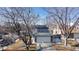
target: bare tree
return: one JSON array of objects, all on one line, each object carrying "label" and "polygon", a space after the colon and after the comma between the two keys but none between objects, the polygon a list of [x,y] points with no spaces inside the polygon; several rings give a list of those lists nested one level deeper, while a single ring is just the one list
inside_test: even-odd
[{"label": "bare tree", "polygon": [[[21,37],[23,41],[26,45],[26,47],[29,51],[29,47],[31,43],[32,44],[31,40],[32,32],[34,27],[33,26],[37,23],[38,19],[39,16],[33,13],[32,8],[18,7],[12,7],[8,8],[1,8],[2,11],[0,15],[1,15],[6,18],[7,18],[8,21],[8,18],[11,26],[12,24],[13,28],[12,28],[20,37],[20,32],[22,27],[20,25],[21,23],[25,25],[25,33],[23,34],[23,38]],[[29,38],[30,39],[26,38],[28,34]]]},{"label": "bare tree", "polygon": [[[4,18],[6,23],[8,23],[9,26],[11,26],[10,30],[14,30],[14,32],[15,32],[19,35],[20,35],[19,32],[20,34],[20,29],[18,19],[20,18],[17,17],[17,13],[12,9],[14,8],[0,8],[1,11],[0,15],[4,17],[6,18]],[[12,26],[13,26],[13,27],[12,28]]]},{"label": "bare tree", "polygon": [[[47,11],[49,13],[49,17],[48,15],[47,19],[48,17],[51,22],[50,18],[54,20],[53,21],[55,21],[61,31],[61,34],[65,37],[67,37],[63,39],[65,39],[65,43],[64,43],[67,47],[67,40],[71,34],[76,25],[79,23],[79,10],[78,12],[79,9],[78,8],[74,8],[73,6],[73,8],[65,7],[61,8],[63,7],[56,7],[52,8],[44,8],[46,12]],[[71,26],[72,21],[73,23]],[[52,23],[53,23],[54,22],[52,22]],[[52,26],[53,26],[53,25],[52,24]]]}]

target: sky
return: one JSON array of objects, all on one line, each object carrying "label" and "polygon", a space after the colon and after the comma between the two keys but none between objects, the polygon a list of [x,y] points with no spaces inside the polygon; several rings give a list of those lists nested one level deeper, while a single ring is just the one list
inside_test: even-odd
[{"label": "sky", "polygon": [[[33,7],[32,10],[33,8],[33,13],[38,14],[40,17],[40,19],[37,24],[41,25],[44,24],[45,18],[48,13],[42,8],[40,7]],[[4,23],[5,20],[2,20],[5,18],[0,17],[0,22],[3,23]]]},{"label": "sky", "polygon": [[38,14],[42,17],[44,17],[48,14],[47,13],[43,8],[39,7],[34,7],[33,10],[35,11],[32,11]]},{"label": "sky", "polygon": [[[41,7],[33,7],[33,12],[40,15],[41,19],[38,24],[43,24],[45,20],[44,20],[46,16],[48,13]],[[79,13],[79,8],[75,7],[77,8],[73,7],[75,8],[70,16],[71,18],[74,17],[75,14]],[[71,21],[74,22],[76,20]],[[57,8],[60,9],[62,8]],[[70,7],[69,9],[71,9]],[[78,16],[79,16],[79,15],[78,14]]]},{"label": "sky", "polygon": [[[44,7],[32,7],[33,11],[33,13],[38,14],[40,17],[40,21],[37,23],[41,25],[44,24],[44,23],[46,19],[45,19],[48,14],[43,8]],[[73,13],[69,16],[74,17],[72,16],[76,13],[74,12],[79,13],[79,7],[77,11],[77,9],[73,11]],[[2,23],[3,20],[1,16],[0,22]],[[59,7],[59,9],[60,9],[60,8]],[[1,21],[1,19],[2,19],[2,20]]]},{"label": "sky", "polygon": [[45,23],[45,19],[48,13],[42,8],[40,7],[33,7],[33,12],[39,15],[41,19],[40,20],[38,23],[39,25],[43,25]]},{"label": "sky", "polygon": [[[38,24],[42,25],[44,22],[45,16],[46,18],[47,13],[43,8],[39,7],[33,7],[32,10],[33,8],[33,13],[38,14],[40,17],[40,21],[36,24]],[[0,20],[1,24],[4,24],[5,19],[1,17],[0,16]]]}]

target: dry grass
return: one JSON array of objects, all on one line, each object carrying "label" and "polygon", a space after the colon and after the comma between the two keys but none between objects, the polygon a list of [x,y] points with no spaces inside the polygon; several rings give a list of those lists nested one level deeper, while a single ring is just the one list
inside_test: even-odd
[{"label": "dry grass", "polygon": [[75,40],[67,40],[67,44],[68,44],[72,45],[70,46],[75,45],[79,43]]},{"label": "dry grass", "polygon": [[[26,47],[24,46],[26,46],[23,42],[22,40],[17,40],[16,43],[13,44],[8,46],[5,50],[4,48],[4,51],[27,51]],[[34,44],[30,46],[29,50],[35,50],[36,48],[36,44]]]},{"label": "dry grass", "polygon": [[18,41],[11,45],[10,45],[5,49],[3,50],[10,51],[14,51],[21,50],[25,50],[25,48],[21,46],[25,45],[24,46],[26,45],[24,44],[22,40],[18,40]]},{"label": "dry grass", "polygon": [[[6,51],[27,51],[26,47],[24,46],[26,46],[22,40],[17,40],[14,44],[10,45],[5,49],[3,50]],[[74,51],[75,49],[76,48],[71,46],[77,44],[77,42],[72,40],[68,40],[67,43],[72,47],[66,47],[62,44],[53,44],[53,46],[52,47],[57,50],[60,51]],[[32,51],[36,50],[36,44],[32,44],[31,46],[30,44],[29,50]]]},{"label": "dry grass", "polygon": [[78,42],[74,40],[67,40],[67,47],[65,47],[63,43],[59,44],[53,44],[53,46],[52,47],[59,51],[73,51],[77,48],[72,46],[78,44]]},{"label": "dry grass", "polygon": [[75,49],[75,47],[66,47],[62,44],[56,44],[52,46],[54,48],[58,51],[74,51]]}]

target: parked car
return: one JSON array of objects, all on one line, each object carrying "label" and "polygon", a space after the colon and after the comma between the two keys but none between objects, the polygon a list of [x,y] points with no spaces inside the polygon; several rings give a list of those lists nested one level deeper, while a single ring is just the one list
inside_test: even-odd
[{"label": "parked car", "polygon": [[10,39],[0,39],[0,46],[2,47],[7,46],[13,43],[15,43]]}]

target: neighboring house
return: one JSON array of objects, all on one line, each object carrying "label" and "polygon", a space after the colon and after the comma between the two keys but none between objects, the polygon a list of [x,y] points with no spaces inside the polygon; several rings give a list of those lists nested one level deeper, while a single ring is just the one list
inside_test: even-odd
[{"label": "neighboring house", "polygon": [[79,33],[74,33],[74,37],[77,42],[79,43]]},{"label": "neighboring house", "polygon": [[60,30],[58,25],[56,24],[57,25],[53,24],[53,26],[49,26],[49,31],[54,35],[60,35],[61,34],[61,30]]},{"label": "neighboring house", "polygon": [[76,28],[72,31],[70,39],[71,38],[72,38],[78,42],[79,42],[79,28]]},{"label": "neighboring house", "polygon": [[[69,40],[77,40],[78,43],[79,41],[79,24],[77,25],[76,26],[71,33],[68,39]],[[55,36],[60,35],[61,37],[61,31],[56,23],[55,25],[51,26],[49,26],[49,28],[50,32],[54,35],[52,36],[57,35]],[[57,40],[56,37],[55,40]]]},{"label": "neighboring house", "polygon": [[61,31],[58,26],[57,24],[53,24],[53,26],[49,26],[49,30],[52,35],[53,35],[52,40],[52,42],[57,44],[61,43]]}]

